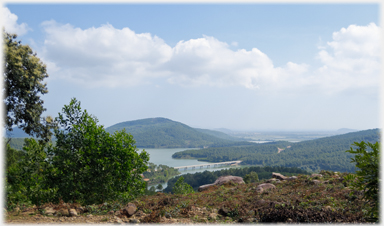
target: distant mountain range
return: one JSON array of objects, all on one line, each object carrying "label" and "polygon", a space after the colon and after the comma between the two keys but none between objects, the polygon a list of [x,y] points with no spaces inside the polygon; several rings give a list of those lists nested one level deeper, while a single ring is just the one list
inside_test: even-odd
[{"label": "distant mountain range", "polygon": [[[106,131],[112,133],[115,131],[124,129],[133,136],[137,147],[142,148],[193,148],[216,147],[241,146],[249,144],[246,140],[235,136],[231,136],[230,130],[221,128],[222,129],[213,130],[194,128],[179,122],[173,121],[169,119],[160,117],[156,118],[151,118],[122,122],[106,128]],[[12,132],[5,133],[6,137],[19,138],[24,138],[29,137],[24,131],[18,128],[14,128]],[[343,128],[335,131],[335,134],[340,134],[357,131],[355,130]],[[17,142],[21,143],[23,142],[19,141]]]}]

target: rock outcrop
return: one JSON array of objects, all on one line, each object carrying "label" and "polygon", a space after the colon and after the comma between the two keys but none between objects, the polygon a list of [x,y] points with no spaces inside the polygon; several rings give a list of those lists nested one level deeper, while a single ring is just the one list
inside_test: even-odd
[{"label": "rock outcrop", "polygon": [[135,213],[137,209],[136,205],[132,203],[128,203],[126,207],[122,209],[124,210],[122,210],[123,215],[126,215],[124,216],[130,217]]},{"label": "rock outcrop", "polygon": [[281,180],[285,180],[288,178],[279,173],[274,173],[273,171],[272,176],[272,178],[275,178]]},{"label": "rock outcrop", "polygon": [[256,187],[256,191],[259,193],[262,193],[266,191],[267,190],[271,190],[276,189],[276,186],[272,184],[268,183],[264,183],[262,184],[261,184]]},{"label": "rock outcrop", "polygon": [[244,182],[242,177],[234,176],[228,175],[230,176],[222,176],[217,179],[213,184],[209,184],[203,185],[198,188],[198,191],[202,191],[206,190],[212,186],[216,186],[214,185],[220,186],[227,183],[242,184],[246,183]]}]

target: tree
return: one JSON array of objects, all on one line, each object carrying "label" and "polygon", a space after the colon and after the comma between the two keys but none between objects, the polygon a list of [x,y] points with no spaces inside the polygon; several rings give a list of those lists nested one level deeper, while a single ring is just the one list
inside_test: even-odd
[{"label": "tree", "polygon": [[379,198],[378,194],[379,190],[379,143],[377,142],[373,144],[368,142],[366,144],[363,140],[361,143],[356,142],[355,141],[353,145],[357,147],[355,151],[352,147],[345,152],[356,154],[351,161],[356,163],[356,167],[360,169],[356,171],[356,176],[353,180],[352,185],[356,188],[363,191],[364,193],[363,199],[367,200],[366,204],[368,208],[367,217],[368,221],[378,221],[379,215]]},{"label": "tree", "polygon": [[182,175],[176,182],[173,188],[172,189],[172,193],[177,194],[185,194],[194,193],[194,191],[192,187],[188,184],[184,182],[184,178]]},{"label": "tree", "polygon": [[140,175],[147,170],[147,163],[149,159],[149,155],[143,150],[140,154],[134,145],[133,137],[124,131],[116,131],[113,135],[106,132],[102,125],[97,125],[98,121],[96,118],[88,114],[87,110],[81,111],[80,102],[73,98],[69,105],[64,106],[60,115],[55,119],[58,123],[59,127],[54,130],[55,136],[57,138],[56,145],[48,149],[49,156],[52,156],[52,164],[56,171],[52,176],[52,180],[58,185],[58,194],[65,201],[81,202],[85,204],[101,203],[110,200],[130,200],[139,194],[144,193],[146,186]]},{"label": "tree", "polygon": [[43,142],[37,142],[34,138],[25,139],[26,144],[23,149],[24,149],[23,158],[19,161],[14,163],[7,168],[6,186],[7,200],[7,205],[10,206],[17,203],[30,203],[38,205],[48,202],[55,201],[57,188],[55,188],[55,182],[48,180],[49,176],[52,171],[52,166],[47,155],[46,148],[51,145]]},{"label": "tree", "polygon": [[244,181],[246,184],[258,182],[259,180],[258,175],[257,173],[252,171],[253,172],[251,172],[248,174],[244,176]]},{"label": "tree", "polygon": [[163,188],[162,184],[158,184],[156,187],[157,190],[162,190]]},{"label": "tree", "polygon": [[48,77],[45,65],[40,60],[28,45],[22,45],[21,42],[16,40],[17,36],[14,34],[9,34],[3,31],[4,47],[4,86],[3,93],[6,112],[5,123],[5,127],[7,131],[13,131],[12,126],[17,125],[29,135],[44,138],[47,142],[51,134],[50,128],[51,118],[41,118],[42,113],[46,110],[43,106],[43,101],[39,96],[48,93],[46,85],[43,80]]}]

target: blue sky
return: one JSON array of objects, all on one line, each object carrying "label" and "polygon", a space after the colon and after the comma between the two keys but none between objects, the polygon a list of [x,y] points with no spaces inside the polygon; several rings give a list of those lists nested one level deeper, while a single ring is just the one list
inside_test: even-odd
[{"label": "blue sky", "polygon": [[16,32],[24,44],[29,44],[46,65],[50,76],[47,80],[49,93],[43,96],[47,110],[46,115],[56,116],[63,106],[74,96],[82,102],[82,106],[99,119],[100,123],[107,127],[120,122],[152,117],[165,117],[198,128],[226,128],[236,130],[332,130],[341,128],[368,129],[379,127],[379,85],[380,81],[379,60],[380,51],[379,40],[379,4],[127,4],[18,4],[3,5],[3,26],[11,32]]}]

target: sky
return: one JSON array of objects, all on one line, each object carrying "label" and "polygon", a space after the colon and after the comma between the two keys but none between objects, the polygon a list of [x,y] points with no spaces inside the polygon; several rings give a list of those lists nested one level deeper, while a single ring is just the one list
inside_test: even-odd
[{"label": "sky", "polygon": [[245,131],[281,131],[336,130],[342,128],[362,130],[380,127],[380,104],[381,60],[379,3],[304,4],[261,3],[225,4],[154,4],[125,3],[113,4],[30,4],[9,2],[1,7],[2,23],[8,33],[16,33],[23,44],[28,44],[46,65],[49,76],[46,80],[49,93],[42,96],[46,110],[45,115],[56,117],[63,107],[74,97],[81,102],[81,107],[99,119],[99,123],[107,127],[121,122],[154,117],[164,117],[198,128],[213,129],[222,128]]}]

